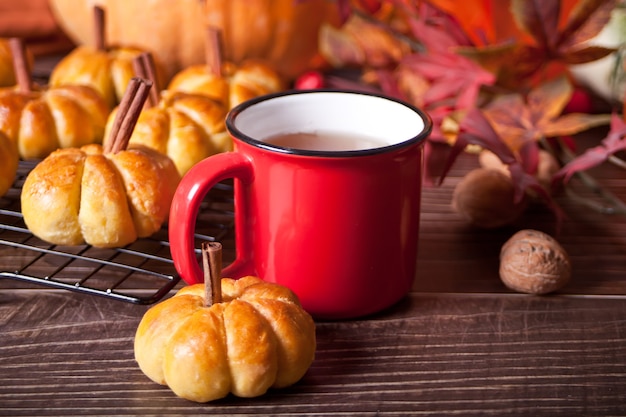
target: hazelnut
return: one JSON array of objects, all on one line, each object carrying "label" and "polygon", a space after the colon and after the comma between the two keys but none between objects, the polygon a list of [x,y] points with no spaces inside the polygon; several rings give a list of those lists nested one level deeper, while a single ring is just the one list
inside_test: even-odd
[{"label": "hazelnut", "polygon": [[508,176],[510,176],[508,165],[504,164],[496,154],[488,150],[482,149],[478,156],[478,160],[481,167],[483,168],[499,170]]},{"label": "hazelnut", "polygon": [[544,150],[539,150],[539,160],[536,174],[535,175],[538,181],[546,190],[551,190],[552,178],[559,170],[560,166],[558,161],[551,153]]},{"label": "hazelnut", "polygon": [[[537,169],[535,176],[539,183],[548,191],[551,190],[552,178],[560,168],[559,162],[553,155],[553,154],[541,148],[538,152],[538,160]],[[482,150],[478,156],[480,167],[498,170],[510,177],[510,172],[507,165],[502,162],[496,154],[488,150]]]},{"label": "hazelnut", "polygon": [[526,198],[517,204],[514,200],[515,188],[510,177],[496,169],[478,168],[469,172],[457,185],[452,196],[452,205],[462,218],[477,226],[485,228],[494,228],[506,225],[514,221],[522,214],[526,207]]},{"label": "hazelnut", "polygon": [[561,245],[552,237],[542,232],[534,230],[521,230],[515,234],[501,247],[499,276],[507,287],[515,291],[532,294],[546,294],[560,289],[569,281],[571,274],[571,267],[568,255]]}]

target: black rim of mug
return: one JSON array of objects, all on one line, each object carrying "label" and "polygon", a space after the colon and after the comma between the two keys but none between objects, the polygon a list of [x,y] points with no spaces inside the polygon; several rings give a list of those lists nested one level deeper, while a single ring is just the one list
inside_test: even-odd
[{"label": "black rim of mug", "polygon": [[[260,96],[246,101],[236,106],[230,110],[226,118],[226,124],[227,130],[231,135],[248,144],[256,147],[279,153],[303,156],[346,157],[363,156],[383,153],[406,147],[416,143],[423,142],[430,135],[432,128],[432,120],[426,112],[402,100],[382,94],[352,90],[324,89],[318,89],[314,90],[289,90]],[[258,103],[276,98],[297,94],[315,94],[317,93],[332,93],[355,94],[381,98],[398,103],[410,109],[419,115],[422,119],[424,126],[421,132],[414,137],[395,144],[381,147],[367,149],[344,151],[329,151],[309,150],[285,147],[266,143],[248,136],[235,126],[235,120],[237,116],[248,108]]]}]

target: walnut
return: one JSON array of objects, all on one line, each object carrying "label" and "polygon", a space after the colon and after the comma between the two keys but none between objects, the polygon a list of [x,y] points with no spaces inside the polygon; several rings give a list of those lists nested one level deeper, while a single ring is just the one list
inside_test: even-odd
[{"label": "walnut", "polygon": [[515,189],[510,177],[496,169],[478,168],[469,172],[457,185],[452,196],[452,205],[462,218],[477,226],[484,228],[494,228],[506,225],[514,221],[522,214],[526,207],[526,198],[517,204],[514,200]]},{"label": "walnut", "polygon": [[534,230],[521,230],[512,236],[502,247],[500,254],[500,278],[507,287],[515,291],[532,294],[546,294],[560,289],[570,280],[571,272],[571,267],[568,255],[562,246],[552,237],[542,232]]}]

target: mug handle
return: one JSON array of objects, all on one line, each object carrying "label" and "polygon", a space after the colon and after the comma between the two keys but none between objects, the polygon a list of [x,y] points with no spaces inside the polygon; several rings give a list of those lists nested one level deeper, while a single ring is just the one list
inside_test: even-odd
[{"label": "mug handle", "polygon": [[[206,195],[218,182],[231,178],[241,181],[243,186],[250,184],[254,177],[252,164],[249,159],[237,152],[227,152],[211,156],[197,163],[184,175],[175,192],[170,209],[169,224],[169,232],[170,249],[175,268],[183,280],[189,284],[202,283],[204,278],[195,253],[194,239],[195,227],[201,203]],[[249,256],[251,252],[247,246],[251,241],[244,236],[247,229],[244,223],[246,218],[245,207],[235,207],[236,259],[221,272],[225,275],[234,277],[251,274]]]}]

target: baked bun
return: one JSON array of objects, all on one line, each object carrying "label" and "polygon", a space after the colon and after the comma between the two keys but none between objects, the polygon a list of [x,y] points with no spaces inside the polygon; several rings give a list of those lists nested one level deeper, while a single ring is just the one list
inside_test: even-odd
[{"label": "baked bun", "polygon": [[102,50],[87,46],[79,46],[67,55],[54,67],[50,77],[50,85],[54,87],[69,85],[87,85],[95,89],[103,98],[111,109],[119,103],[130,80],[134,75],[132,61],[144,51],[138,48],[126,47],[109,48]]},{"label": "baked bun", "polygon": [[230,393],[242,397],[255,397],[263,394],[270,388],[282,388],[293,384],[302,378],[314,360],[316,345],[314,320],[301,306],[296,296],[286,287],[250,276],[237,279],[221,278],[222,301],[206,307],[204,283],[183,287],[175,296],[154,306],[146,312],[137,329],[134,346],[135,357],[142,371],[155,382],[168,385],[178,396],[197,402],[204,402],[222,398]]},{"label": "baked bun", "polygon": [[172,198],[180,178],[173,163],[168,157],[146,147],[134,147],[115,153],[104,153],[100,145],[93,144],[77,148],[59,149],[48,156],[29,173],[22,188],[21,198],[22,212],[26,225],[34,235],[53,244],[64,245],[77,245],[85,243],[98,247],[116,247],[128,244],[140,237],[146,237],[157,231],[167,219]]},{"label": "baked bun", "polygon": [[268,65],[258,60],[246,60],[238,66],[227,62],[222,65],[221,77],[212,73],[206,65],[197,65],[188,67],[174,76],[168,86],[168,90],[206,95],[217,100],[229,109],[246,100],[262,95],[280,91],[284,88],[282,80],[276,71]]},{"label": "baked bun", "polygon": [[[163,91],[158,105],[143,110],[140,115],[130,138],[130,144],[147,146],[167,155],[175,164],[181,176],[185,174],[193,165],[211,155],[222,152],[232,150],[232,141],[225,128],[226,108],[215,100],[203,95],[168,91]],[[117,109],[114,109],[109,118],[105,132],[105,137],[107,137],[114,121]]]},{"label": "baked bun", "polygon": [[100,95],[90,87],[78,85],[67,85],[38,91],[22,91],[16,88],[8,88],[0,89],[0,130],[8,135],[16,144],[21,159],[42,159],[58,148],[78,147],[92,143],[102,142],[105,126],[110,110]]}]

